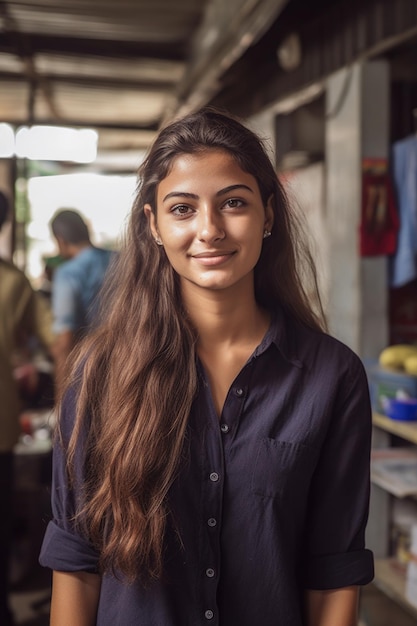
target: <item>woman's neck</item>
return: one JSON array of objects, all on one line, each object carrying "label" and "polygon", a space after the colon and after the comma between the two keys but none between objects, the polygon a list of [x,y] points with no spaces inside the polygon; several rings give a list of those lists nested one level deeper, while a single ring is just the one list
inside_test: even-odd
[{"label": "woman's neck", "polygon": [[189,316],[198,334],[198,352],[211,352],[221,346],[225,347],[240,344],[257,344],[263,337],[269,325],[269,314],[258,306],[253,291],[232,290],[192,290],[184,296],[184,302]]},{"label": "woman's neck", "polygon": [[211,391],[213,401],[218,417],[220,418],[229,389],[239,373],[262,340],[270,323],[269,314],[258,306],[254,297],[253,290],[236,290],[232,289],[224,290],[197,290],[191,289],[184,299],[190,318],[198,333],[197,352],[204,367]]}]

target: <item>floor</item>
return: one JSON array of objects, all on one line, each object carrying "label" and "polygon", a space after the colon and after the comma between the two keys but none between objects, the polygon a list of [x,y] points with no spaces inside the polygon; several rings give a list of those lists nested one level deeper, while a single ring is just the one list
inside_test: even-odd
[{"label": "floor", "polygon": [[[48,571],[38,568],[25,582],[14,589],[11,596],[11,601],[17,625],[32,626],[49,626],[49,607],[50,579]],[[372,585],[369,585],[363,589],[361,599],[360,622],[358,626],[417,626],[417,620],[404,611]]]},{"label": "floor", "polygon": [[34,568],[32,573],[22,582],[12,588],[10,601],[16,625],[35,626],[48,626],[49,622],[50,594],[50,575],[49,571],[43,568]]},{"label": "floor", "polygon": [[384,594],[378,590],[375,586],[371,584],[363,588],[361,597],[360,612],[360,622],[359,626],[417,626],[417,618],[413,617],[407,612],[401,609],[397,604],[392,601]]}]

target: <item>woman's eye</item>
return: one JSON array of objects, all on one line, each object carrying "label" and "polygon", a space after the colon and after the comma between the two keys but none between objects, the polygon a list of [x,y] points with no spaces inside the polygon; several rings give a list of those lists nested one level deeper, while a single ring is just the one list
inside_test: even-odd
[{"label": "woman's eye", "polygon": [[181,216],[188,215],[191,211],[190,207],[189,207],[185,205],[178,205],[174,207],[173,206],[172,213],[175,215]]},{"label": "woman's eye", "polygon": [[225,204],[226,207],[231,208],[238,208],[242,206],[243,206],[243,202],[240,200],[236,198],[231,198],[233,199],[229,199]]}]

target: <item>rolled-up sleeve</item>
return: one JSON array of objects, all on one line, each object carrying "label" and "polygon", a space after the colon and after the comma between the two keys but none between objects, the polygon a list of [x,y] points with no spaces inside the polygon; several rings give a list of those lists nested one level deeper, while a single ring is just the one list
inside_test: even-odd
[{"label": "rolled-up sleeve", "polygon": [[368,517],[370,482],[371,412],[366,374],[360,361],[355,355],[351,355],[348,371],[344,376],[335,403],[332,418],[313,479],[310,496],[304,569],[305,574],[304,587],[311,589],[332,589],[353,585],[365,585],[373,579],[373,554],[365,547],[365,529]]},{"label": "rolled-up sleeve", "polygon": [[[73,488],[70,488],[67,477],[66,458],[64,447],[57,438],[54,446],[51,502],[53,519],[49,522],[43,542],[39,559],[41,565],[45,566],[58,571],[85,571],[95,573],[98,569],[98,554],[87,538],[83,537],[79,530],[79,525],[74,525],[75,504],[78,500],[77,485],[82,484],[82,478],[84,463],[81,452],[78,451],[75,462],[76,474]],[[75,394],[72,389],[64,399],[61,412],[61,425],[64,441],[68,440],[75,412]]]},{"label": "rolled-up sleeve", "polygon": [[97,553],[87,541],[83,540],[80,536],[67,531],[59,527],[55,521],[51,521],[48,525],[43,542],[39,560],[41,565],[57,571],[63,571],[67,572],[82,571],[93,573],[97,573],[97,566],[98,562]]}]

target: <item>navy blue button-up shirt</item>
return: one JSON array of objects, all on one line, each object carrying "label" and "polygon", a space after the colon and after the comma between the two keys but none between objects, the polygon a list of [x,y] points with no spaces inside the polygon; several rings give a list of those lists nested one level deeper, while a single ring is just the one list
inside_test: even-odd
[{"label": "navy blue button-up shirt", "polygon": [[[163,579],[144,588],[139,582],[128,585],[110,575],[103,576],[97,622],[98,626],[215,626],[303,626],[302,598],[304,589],[329,589],[369,583],[373,576],[373,555],[364,548],[364,532],[368,513],[371,416],[366,376],[358,356],[335,339],[289,321],[277,314],[265,338],[239,373],[228,393],[219,422],[207,380],[201,365],[199,390],[190,416],[183,464],[169,495],[170,515],[166,536],[165,569]],[[52,501],[54,518],[47,528],[40,559],[42,564],[61,571],[96,571],[97,555],[85,537],[77,535],[71,523],[75,496],[67,488],[63,450],[55,447]],[[68,394],[63,409],[64,427],[70,430],[73,416],[73,394]]]}]

